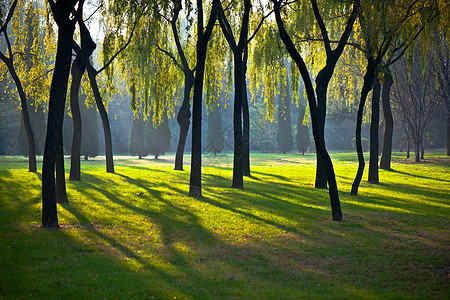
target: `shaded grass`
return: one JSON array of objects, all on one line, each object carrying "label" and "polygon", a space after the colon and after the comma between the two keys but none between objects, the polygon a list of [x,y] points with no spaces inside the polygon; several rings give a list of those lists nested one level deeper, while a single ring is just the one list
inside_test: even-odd
[{"label": "shaded grass", "polygon": [[188,198],[189,170],[183,172],[173,171],[171,155],[160,160],[116,159],[116,174],[105,174],[102,159],[82,163],[82,182],[67,181],[69,204],[58,205],[60,230],[40,230],[40,174],[26,173],[27,161],[19,157],[0,157],[0,164],[0,298],[65,298],[76,299],[93,298],[224,299],[235,298],[278,299],[319,298],[450,298],[449,264],[450,160],[439,154],[430,156],[423,164],[413,164],[396,156],[392,171],[380,170],[380,186],[362,182],[359,197],[350,196],[349,192],[357,166],[350,153],[334,153],[333,156],[344,215],[344,223],[332,222],[327,191],[313,189],[315,167],[314,155],[252,154],[252,178],[245,178],[245,190],[231,189],[232,159],[230,154],[204,155],[203,197],[198,199]]}]

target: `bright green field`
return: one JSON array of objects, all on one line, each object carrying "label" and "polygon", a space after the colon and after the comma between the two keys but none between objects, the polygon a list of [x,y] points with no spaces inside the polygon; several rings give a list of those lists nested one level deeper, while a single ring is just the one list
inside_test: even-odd
[{"label": "bright green field", "polygon": [[341,223],[332,221],[327,191],[313,189],[315,170],[314,155],[282,154],[252,154],[252,178],[245,178],[245,190],[230,189],[232,154],[203,155],[203,197],[199,199],[188,198],[189,166],[182,172],[173,170],[173,156],[165,156],[159,160],[118,157],[115,162],[117,174],[106,174],[102,158],[82,163],[82,182],[67,182],[69,204],[57,205],[61,230],[40,229],[41,191],[40,174],[28,173],[26,159],[22,157],[0,157],[0,299],[138,299],[300,299],[309,298],[364,299],[421,298],[450,299],[450,158],[438,153],[428,156],[424,163],[416,164],[396,154],[392,172],[380,170],[381,185],[370,185],[364,175],[358,196],[350,196],[349,192],[357,167],[355,153],[333,154],[344,219]]}]

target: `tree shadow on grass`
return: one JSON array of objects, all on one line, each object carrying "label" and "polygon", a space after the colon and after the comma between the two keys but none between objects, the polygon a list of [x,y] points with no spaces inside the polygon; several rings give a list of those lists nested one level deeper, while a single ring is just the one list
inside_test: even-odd
[{"label": "tree shadow on grass", "polygon": [[425,179],[430,180],[434,180],[448,183],[450,181],[443,179],[435,178],[427,176],[420,175],[409,173],[403,171],[393,170],[395,169],[391,169],[389,170],[385,170],[386,172],[390,172],[404,175],[413,177]]}]

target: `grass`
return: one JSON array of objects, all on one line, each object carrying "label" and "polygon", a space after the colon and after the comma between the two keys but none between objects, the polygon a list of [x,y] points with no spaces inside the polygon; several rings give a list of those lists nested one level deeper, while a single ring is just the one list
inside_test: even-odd
[{"label": "grass", "polygon": [[232,154],[203,155],[203,197],[198,199],[188,198],[189,166],[182,172],[173,170],[173,156],[164,156],[160,160],[119,157],[115,160],[116,174],[106,174],[102,158],[82,163],[82,182],[67,181],[67,190],[70,203],[57,205],[61,230],[40,229],[41,191],[40,173],[28,173],[26,159],[21,157],[0,157],[0,299],[54,298],[71,299],[237,299],[285,299],[348,298],[383,299],[388,298],[449,299],[450,241],[449,227],[450,205],[450,159],[439,153],[430,154],[422,164],[416,164],[396,152],[391,171],[380,170],[381,185],[368,184],[366,174],[357,196],[350,196],[349,192],[357,167],[355,153],[333,153],[334,161],[344,218],[343,222],[332,222],[327,191],[313,188],[315,165],[314,155],[282,154],[252,154],[252,178],[245,178],[244,190],[231,189]]}]

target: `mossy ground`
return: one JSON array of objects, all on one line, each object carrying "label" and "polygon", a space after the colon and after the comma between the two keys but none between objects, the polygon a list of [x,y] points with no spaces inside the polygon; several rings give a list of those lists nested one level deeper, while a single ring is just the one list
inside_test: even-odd
[{"label": "mossy ground", "polygon": [[450,243],[450,158],[438,153],[429,155],[422,164],[417,164],[396,153],[391,171],[380,170],[380,185],[369,184],[365,175],[357,196],[350,196],[349,192],[357,167],[355,153],[337,153],[333,155],[344,218],[343,222],[332,222],[327,190],[314,190],[315,160],[314,154],[252,154],[252,178],[245,178],[245,188],[241,190],[231,189],[232,154],[203,155],[203,197],[196,199],[187,197],[189,186],[189,157],[186,156],[186,171],[173,171],[173,156],[163,156],[161,160],[146,159],[116,158],[116,174],[105,173],[104,160],[82,161],[82,182],[67,181],[69,203],[58,205],[60,230],[40,229],[41,203],[41,174],[27,172],[27,159],[20,157],[0,157],[0,298],[11,299],[45,298],[78,299],[151,299],[216,299],[380,298],[450,298]]}]

